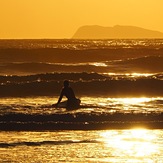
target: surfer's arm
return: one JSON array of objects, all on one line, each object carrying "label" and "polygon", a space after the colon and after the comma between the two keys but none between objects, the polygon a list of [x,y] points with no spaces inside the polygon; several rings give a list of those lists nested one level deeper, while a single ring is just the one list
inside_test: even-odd
[{"label": "surfer's arm", "polygon": [[58,100],[57,105],[60,103],[63,97],[64,93],[63,89],[60,94],[60,96]]}]

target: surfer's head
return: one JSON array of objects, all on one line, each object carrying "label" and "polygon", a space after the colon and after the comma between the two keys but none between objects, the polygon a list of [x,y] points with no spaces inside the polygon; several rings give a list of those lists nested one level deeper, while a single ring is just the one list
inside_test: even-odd
[{"label": "surfer's head", "polygon": [[63,87],[68,87],[69,85],[69,81],[67,80],[65,80],[63,84],[65,86]]}]

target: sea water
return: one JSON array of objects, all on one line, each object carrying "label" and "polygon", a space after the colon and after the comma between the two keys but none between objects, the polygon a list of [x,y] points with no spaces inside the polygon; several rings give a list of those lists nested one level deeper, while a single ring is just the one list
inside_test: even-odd
[{"label": "sea water", "polygon": [[122,130],[108,130],[76,131],[72,131],[34,132],[0,132],[1,139],[0,146],[0,162],[12,162],[16,163],[25,162],[29,163],[34,162],[74,162],[91,162],[93,163],[98,162],[102,163],[109,162],[109,163],[116,162],[127,162],[129,163],[134,162],[138,163],[157,162],[163,162],[163,155],[162,157],[163,149],[163,130],[149,130],[140,128],[138,129]]},{"label": "sea water", "polygon": [[[3,162],[146,162],[163,162],[162,152],[163,154],[163,91],[162,87],[163,71],[163,40],[159,39],[144,39],[140,40],[0,40],[0,145],[0,161]],[[77,97],[81,99],[81,107],[74,110],[67,110],[64,108],[55,108],[51,105],[56,103],[63,83],[65,79],[70,80],[70,85],[74,90]]]},{"label": "sea water", "polygon": [[[70,110],[68,111],[64,108],[54,108],[50,106],[57,101],[57,97],[25,97],[17,98],[1,98],[1,111],[0,154],[0,162],[25,162],[29,163],[34,162],[75,162],[99,162],[103,163],[108,162],[141,162],[163,162],[163,135],[162,122],[163,98],[159,97],[155,98],[106,98],[82,97],[81,100],[82,101],[81,105],[87,104],[87,106],[76,110]],[[149,118],[145,122],[139,119],[142,114]],[[128,118],[134,114],[136,119]],[[118,121],[114,115],[119,115]],[[128,123],[126,124],[129,120],[131,124],[128,128]],[[151,127],[152,123],[155,127]],[[90,129],[86,129],[88,125]],[[75,127],[69,129],[71,126]],[[108,114],[109,118],[106,118]]]}]

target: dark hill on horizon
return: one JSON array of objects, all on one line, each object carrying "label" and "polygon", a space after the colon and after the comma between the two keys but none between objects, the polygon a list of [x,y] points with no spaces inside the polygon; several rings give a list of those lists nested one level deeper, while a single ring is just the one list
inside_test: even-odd
[{"label": "dark hill on horizon", "polygon": [[117,25],[113,27],[106,27],[95,25],[91,25],[93,26],[83,26],[78,29],[72,38],[73,39],[122,39],[139,39],[148,38],[146,39],[155,38],[163,38],[163,34],[162,32],[146,29],[134,26],[125,26]]}]

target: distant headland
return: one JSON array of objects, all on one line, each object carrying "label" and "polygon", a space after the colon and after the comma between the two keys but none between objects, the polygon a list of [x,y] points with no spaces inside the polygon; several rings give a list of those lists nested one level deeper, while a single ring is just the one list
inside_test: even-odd
[{"label": "distant headland", "polygon": [[73,36],[72,39],[141,39],[145,38],[149,39],[156,38],[163,38],[163,34],[162,32],[146,29],[140,27],[132,26],[124,26],[118,25],[111,27],[105,27],[96,25],[93,25],[89,26],[83,26],[79,28]]}]

